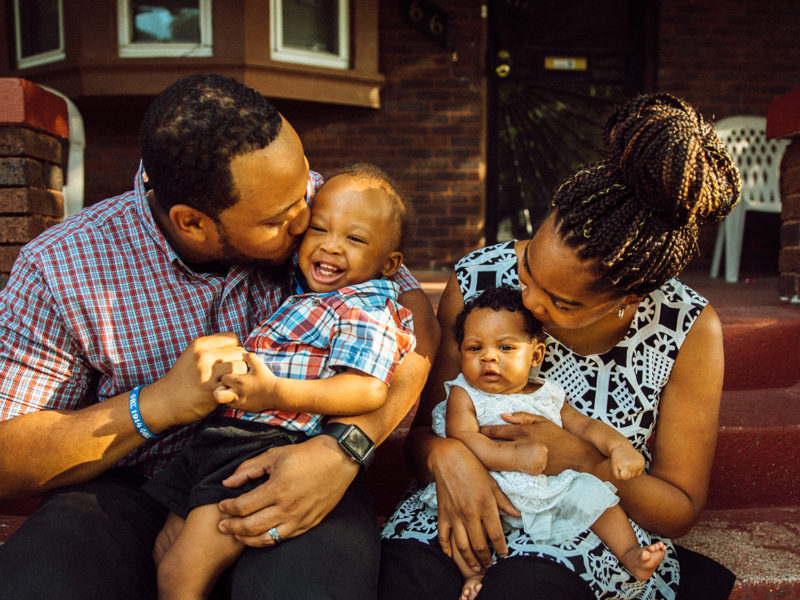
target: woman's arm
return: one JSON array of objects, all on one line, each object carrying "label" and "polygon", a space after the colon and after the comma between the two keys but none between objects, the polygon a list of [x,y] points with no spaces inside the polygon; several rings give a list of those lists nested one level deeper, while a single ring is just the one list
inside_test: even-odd
[{"label": "woman's arm", "polygon": [[711,306],[706,306],[687,335],[673,367],[669,382],[662,393],[650,469],[646,475],[618,485],[623,507],[633,519],[645,527],[672,537],[677,537],[686,533],[696,521],[706,502],[711,470],[716,444],[724,367],[724,359],[721,324],[717,315]]}]

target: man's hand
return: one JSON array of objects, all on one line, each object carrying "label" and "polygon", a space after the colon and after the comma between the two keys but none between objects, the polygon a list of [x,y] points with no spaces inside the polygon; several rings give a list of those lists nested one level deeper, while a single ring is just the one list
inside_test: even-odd
[{"label": "man's hand", "polygon": [[247,546],[262,547],[275,545],[267,530],[275,526],[281,538],[286,539],[299,535],[317,525],[338,503],[357,474],[359,466],[348,459],[332,436],[320,435],[302,443],[272,448],[263,454],[242,463],[232,475],[222,482],[228,487],[237,487],[249,480],[269,475],[268,481],[253,490],[233,499],[222,500],[219,505],[220,511],[233,516],[222,520],[218,526],[221,532],[233,535]]},{"label": "man's hand", "polygon": [[243,359],[244,350],[240,345],[237,336],[229,331],[200,338],[190,343],[171,368],[161,379],[145,387],[140,394],[141,409],[143,418],[153,432],[159,433],[170,426],[188,424],[199,420],[211,413],[218,405],[214,398],[213,392],[219,385],[224,374],[246,372],[247,366]]},{"label": "man's hand", "polygon": [[223,375],[221,379],[221,385],[215,390],[214,395],[217,402],[221,404],[227,404],[234,408],[248,412],[259,412],[275,408],[276,393],[276,384],[279,378],[270,370],[256,354],[248,352],[244,354],[244,362],[249,367],[249,371],[242,373],[234,370],[229,374]]}]

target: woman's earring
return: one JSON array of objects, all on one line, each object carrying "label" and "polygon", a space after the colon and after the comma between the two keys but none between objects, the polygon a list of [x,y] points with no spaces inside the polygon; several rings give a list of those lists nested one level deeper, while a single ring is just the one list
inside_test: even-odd
[{"label": "woman's earring", "polygon": [[622,305],[621,305],[618,311],[618,318],[620,321],[624,317],[625,309],[626,311],[626,307],[624,304]]}]

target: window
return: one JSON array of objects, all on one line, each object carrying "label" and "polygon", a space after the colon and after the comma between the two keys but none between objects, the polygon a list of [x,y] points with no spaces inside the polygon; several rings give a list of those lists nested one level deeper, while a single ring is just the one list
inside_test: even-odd
[{"label": "window", "polygon": [[118,0],[118,24],[119,56],[124,57],[159,57],[166,56],[185,57],[213,56],[212,37],[211,0]]},{"label": "window", "polygon": [[14,19],[16,39],[16,57],[17,65],[20,69],[65,59],[64,42],[62,0],[14,0]]},{"label": "window", "polygon": [[271,32],[271,59],[277,61],[341,69],[350,69],[349,0],[271,0],[270,10]]}]

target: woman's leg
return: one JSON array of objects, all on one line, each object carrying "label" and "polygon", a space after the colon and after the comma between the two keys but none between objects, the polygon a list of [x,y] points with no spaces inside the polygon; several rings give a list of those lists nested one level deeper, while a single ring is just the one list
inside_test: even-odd
[{"label": "woman's leg", "polygon": [[680,582],[678,591],[677,600],[726,600],[729,596],[736,580],[736,576],[728,569],[710,558],[677,545],[676,546],[680,568]]},{"label": "woman's leg", "polygon": [[461,593],[463,578],[455,562],[441,551],[438,542],[430,545],[414,540],[383,540],[381,548],[381,558],[378,595],[379,600],[426,600],[457,599]]}]

